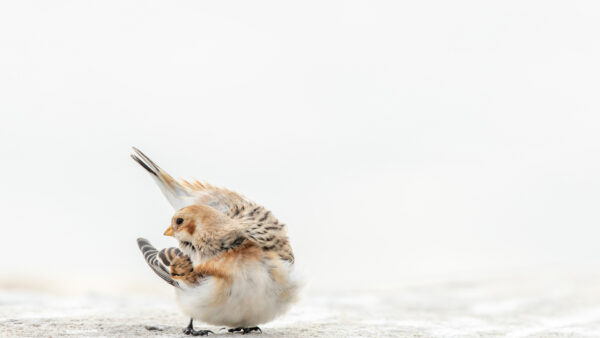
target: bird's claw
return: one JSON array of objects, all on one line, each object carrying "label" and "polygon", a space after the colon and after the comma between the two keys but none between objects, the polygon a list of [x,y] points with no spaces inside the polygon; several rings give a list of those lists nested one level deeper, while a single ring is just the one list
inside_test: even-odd
[{"label": "bird's claw", "polygon": [[245,328],[239,327],[237,328],[233,328],[228,330],[228,332],[232,333],[233,332],[241,332],[242,334],[246,334],[254,331],[258,331],[262,334],[262,330],[258,327],[253,327]]},{"label": "bird's claw", "polygon": [[187,335],[198,336],[206,336],[210,333],[214,334],[214,332],[210,330],[195,330],[192,328],[188,327],[184,329],[183,328],[183,333]]}]

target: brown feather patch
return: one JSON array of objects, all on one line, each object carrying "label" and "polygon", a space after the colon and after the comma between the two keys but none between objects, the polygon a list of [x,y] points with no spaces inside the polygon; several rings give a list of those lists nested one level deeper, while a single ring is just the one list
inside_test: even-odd
[{"label": "brown feather patch", "polygon": [[191,235],[193,235],[196,229],[196,225],[194,221],[195,220],[191,220],[182,228],[184,229]]},{"label": "brown feather patch", "polygon": [[247,242],[232,251],[227,251],[215,258],[194,267],[194,271],[199,274],[213,276],[224,280],[227,282],[231,282],[232,272],[237,270],[236,265],[245,263],[249,261],[258,261],[262,259],[262,250],[251,242]]}]

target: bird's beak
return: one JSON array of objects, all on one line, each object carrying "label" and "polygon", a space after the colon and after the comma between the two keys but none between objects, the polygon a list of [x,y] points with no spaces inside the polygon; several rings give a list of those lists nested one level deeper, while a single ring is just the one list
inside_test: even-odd
[{"label": "bird's beak", "polygon": [[172,226],[169,226],[164,233],[165,236],[173,236],[174,233],[173,230]]}]

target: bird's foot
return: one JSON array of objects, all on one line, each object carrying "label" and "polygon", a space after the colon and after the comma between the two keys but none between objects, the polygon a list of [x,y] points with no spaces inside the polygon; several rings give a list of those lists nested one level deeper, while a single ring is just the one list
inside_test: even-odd
[{"label": "bird's foot", "polygon": [[215,333],[209,330],[194,330],[193,325],[193,318],[191,318],[189,323],[187,327],[184,330],[183,328],[183,333],[187,335],[200,336],[206,336],[210,333],[214,334]]},{"label": "bird's foot", "polygon": [[245,328],[239,327],[237,328],[233,328],[228,330],[228,332],[241,332],[242,334],[246,334],[254,331],[258,331],[262,334],[262,330],[258,327],[251,327]]},{"label": "bird's foot", "polygon": [[186,335],[201,336],[206,336],[210,333],[214,334],[215,333],[209,330],[195,330],[192,328],[188,327],[183,330],[183,331]]}]

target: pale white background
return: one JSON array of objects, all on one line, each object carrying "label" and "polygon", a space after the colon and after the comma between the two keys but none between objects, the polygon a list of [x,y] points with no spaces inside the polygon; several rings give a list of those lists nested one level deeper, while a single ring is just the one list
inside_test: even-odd
[{"label": "pale white background", "polygon": [[7,1],[0,3],[0,281],[1,285],[72,291],[118,292],[166,287],[148,271],[134,241],[140,235],[163,247],[174,243],[161,235],[173,212],[148,175],[129,158],[130,146],[137,146],[175,177],[201,179],[239,191],[268,207],[287,224],[298,262],[314,288],[373,289],[526,269],[596,269],[600,252],[600,5],[593,1],[457,1],[310,1],[292,2],[272,1],[166,1]]}]

